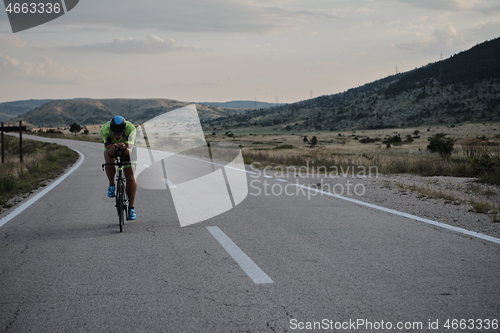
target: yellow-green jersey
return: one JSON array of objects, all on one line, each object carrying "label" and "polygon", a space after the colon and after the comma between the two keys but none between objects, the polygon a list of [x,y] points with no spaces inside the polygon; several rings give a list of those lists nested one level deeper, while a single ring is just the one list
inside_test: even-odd
[{"label": "yellow-green jersey", "polygon": [[121,137],[117,140],[113,134],[110,128],[110,121],[109,121],[103,125],[100,132],[102,137],[102,141],[106,147],[106,145],[119,143],[134,144],[136,137],[136,129],[134,125],[130,122],[126,120],[126,127],[124,132]]}]

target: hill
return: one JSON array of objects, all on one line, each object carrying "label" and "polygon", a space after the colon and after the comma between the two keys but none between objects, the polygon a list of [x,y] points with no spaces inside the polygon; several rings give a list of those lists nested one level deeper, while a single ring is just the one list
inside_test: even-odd
[{"label": "hill", "polygon": [[53,101],[49,99],[45,99],[41,100],[29,99],[31,100],[25,100],[9,102],[0,103],[0,122],[5,122],[15,117],[23,114],[29,111],[34,108],[51,101]]},{"label": "hill", "polygon": [[[385,78],[338,94],[321,96],[313,99],[266,109],[254,110],[241,115],[236,115],[221,121],[222,128],[229,128],[255,126],[273,126],[278,130],[343,130],[353,128],[379,128],[402,127],[467,122],[500,121],[500,45],[500,38],[483,43],[440,62],[433,63],[418,69]],[[216,123],[207,124],[207,128],[220,124]]]},{"label": "hill", "polygon": [[[34,127],[64,127],[76,122],[81,125],[86,125],[101,124],[106,122],[113,116],[119,114],[123,116],[128,120],[137,124],[144,122],[156,116],[174,109],[188,105],[192,103],[166,99],[84,99],[82,100],[54,100],[39,106],[28,112],[11,120],[14,121],[22,121]],[[232,111],[213,106],[197,105],[198,112],[202,121],[206,121],[216,118],[233,115]]]},{"label": "hill", "polygon": [[[203,102],[199,104],[215,106],[223,108],[238,109],[263,109],[272,107],[276,106],[276,103],[271,103],[255,101],[245,101],[235,100],[237,101],[221,102]],[[283,104],[278,104],[281,105]]]}]

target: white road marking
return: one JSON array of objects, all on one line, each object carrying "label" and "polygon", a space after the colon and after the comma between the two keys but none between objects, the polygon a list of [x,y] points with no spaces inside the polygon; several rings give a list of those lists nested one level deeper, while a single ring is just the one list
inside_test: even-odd
[{"label": "white road marking", "polygon": [[255,284],[271,284],[275,282],[258,266],[254,263],[252,259],[245,254],[231,239],[216,226],[211,227],[206,227],[207,229],[228,253],[238,264],[247,275],[252,279]]},{"label": "white road marking", "polygon": [[282,182],[287,182],[289,181],[282,179],[278,179],[278,178],[275,180]]},{"label": "white road marking", "polygon": [[314,191],[329,196],[348,201],[354,203],[372,208],[408,218],[436,226],[442,228],[450,230],[485,240],[496,243],[500,244],[500,239],[472,231],[457,227],[446,224],[423,218],[413,215],[401,212],[387,208],[368,203],[358,200],[346,197],[312,188],[302,185],[292,184],[295,186],[301,187],[307,190]]},{"label": "white road marking", "polygon": [[83,162],[85,158],[83,154],[77,150],[73,149],[75,151],[79,154],[80,158],[77,164],[74,166],[66,173],[49,186],[39,193],[18,207],[13,211],[9,214],[0,220],[0,227],[1,227],[12,219],[17,216],[34,203],[41,198],[51,190],[57,186],[79,167]]}]

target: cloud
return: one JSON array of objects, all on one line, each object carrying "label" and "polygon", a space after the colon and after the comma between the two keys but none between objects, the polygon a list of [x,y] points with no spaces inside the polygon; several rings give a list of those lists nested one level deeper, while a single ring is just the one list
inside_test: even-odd
[{"label": "cloud", "polygon": [[488,15],[496,15],[500,14],[500,5],[495,5],[497,6],[484,6],[481,11],[483,14]]},{"label": "cloud", "polygon": [[21,62],[20,60],[0,53],[0,76],[2,79],[13,80],[26,80],[32,82],[54,84],[75,84],[87,79],[87,77],[78,69],[68,66],[59,64],[55,62],[50,58],[45,56],[41,58],[40,62],[33,64],[27,61]]},{"label": "cloud", "polygon": [[454,27],[450,24],[444,29],[438,29],[434,31],[433,36],[437,44],[437,45],[449,47],[454,45],[459,44],[464,41],[464,37],[463,34],[458,33]]},{"label": "cloud", "polygon": [[395,47],[416,53],[426,53],[439,51],[445,48],[459,48],[463,43],[465,39],[464,35],[460,33],[449,23],[444,29],[435,29],[431,36],[421,36],[417,41],[409,43],[395,44]]},{"label": "cloud", "polygon": [[113,53],[118,54],[162,54],[185,50],[199,50],[200,48],[195,45],[184,45],[177,43],[174,39],[163,40],[153,35],[144,37],[143,39],[131,39],[119,38],[108,42],[80,45],[75,45],[59,47],[55,48],[62,51],[85,52]]},{"label": "cloud", "polygon": [[210,0],[194,0],[174,1],[154,0],[148,1],[146,5],[135,0],[107,0],[104,6],[100,0],[87,0],[80,4],[77,11],[72,11],[71,24],[97,26],[103,25],[127,29],[153,29],[163,31],[190,32],[206,32],[267,33],[293,29],[303,20],[332,18],[322,10],[309,9],[305,10],[289,8],[287,4],[281,1],[262,1]]},{"label": "cloud", "polygon": [[169,83],[165,84],[166,86],[179,87],[200,87],[217,86],[218,84],[217,82],[211,81],[176,81]]},{"label": "cloud", "polygon": [[395,1],[409,5],[413,7],[432,10],[447,11],[455,11],[468,10],[472,9],[478,5],[482,4],[482,0],[393,0]]},{"label": "cloud", "polygon": [[373,27],[374,23],[375,22],[363,22],[359,24],[358,24],[355,26],[349,28],[349,30],[354,30],[362,28],[366,28]]},{"label": "cloud", "polygon": [[484,21],[479,23],[474,27],[470,30],[470,33],[478,39],[481,40],[486,40],[494,38],[498,38],[499,33],[500,29],[500,20],[498,21]]},{"label": "cloud", "polygon": [[0,48],[21,48],[25,46],[27,42],[25,42],[18,37],[20,36],[8,35],[0,34]]}]

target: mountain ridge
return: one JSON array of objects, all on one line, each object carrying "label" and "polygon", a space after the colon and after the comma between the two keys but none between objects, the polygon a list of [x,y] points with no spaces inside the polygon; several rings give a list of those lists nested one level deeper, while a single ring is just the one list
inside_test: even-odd
[{"label": "mountain ridge", "polygon": [[5,122],[15,117],[23,114],[36,107],[46,103],[53,100],[49,99],[32,99],[28,100],[23,100],[15,101],[0,103],[0,122]]},{"label": "mountain ridge", "polygon": [[[35,127],[66,127],[73,123],[77,123],[81,125],[92,125],[105,123],[113,116],[119,114],[123,116],[128,120],[136,124],[144,122],[160,114],[182,107],[192,104],[192,103],[168,99],[135,99],[117,98],[115,99],[89,99],[67,100],[54,100],[41,105],[18,117],[12,119],[9,121],[24,121],[28,126]],[[211,106],[196,104],[201,121],[207,121],[211,119],[230,116],[233,112],[222,108]]]},{"label": "mountain ridge", "polygon": [[341,93],[321,96],[308,100],[267,109],[255,110],[207,124],[207,128],[219,124],[224,128],[233,128],[253,126],[273,126],[277,130],[313,131],[318,130],[342,130],[354,128],[367,128],[402,127],[465,122],[500,121],[500,45],[500,37],[478,44],[470,49],[459,53],[445,60],[430,64],[414,70],[386,77],[346,91]]},{"label": "mountain ridge", "polygon": [[[276,103],[270,103],[257,101],[245,100],[232,100],[234,101],[222,102],[200,102],[199,104],[209,105],[214,106],[231,109],[256,109],[267,108],[271,107],[276,106]],[[283,105],[283,103],[279,104],[277,105]]]}]

